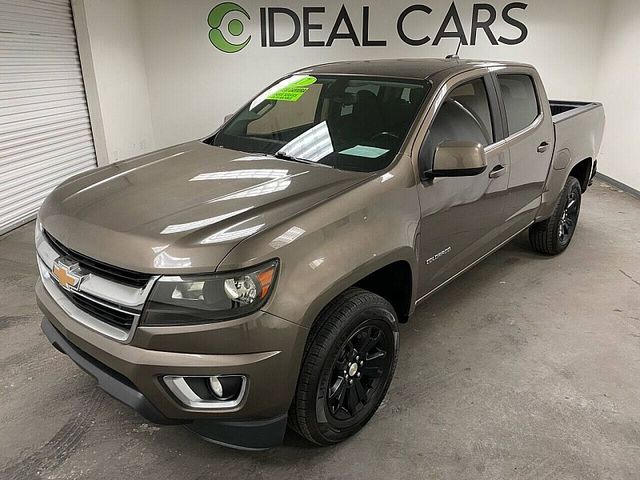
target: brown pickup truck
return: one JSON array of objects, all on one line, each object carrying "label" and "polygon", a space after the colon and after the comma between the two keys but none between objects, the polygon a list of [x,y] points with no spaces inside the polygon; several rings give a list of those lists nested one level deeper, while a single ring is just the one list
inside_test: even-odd
[{"label": "brown pickup truck", "polygon": [[344,62],[304,68],[276,82],[234,114],[213,135],[84,173],[61,184],[43,204],[36,227],[37,258],[41,276],[35,290],[45,318],[41,326],[52,344],[97,379],[99,386],[155,423],[181,423],[211,441],[248,449],[268,448],[281,443],[287,425],[320,446],[336,443],[357,432],[375,413],[392,381],[399,347],[398,323],[408,321],[418,304],[528,228],[533,249],[547,256],[562,253],[575,233],[582,197],[594,174],[604,126],[604,108],[598,103],[548,102],[539,74],[530,65],[450,58]]}]

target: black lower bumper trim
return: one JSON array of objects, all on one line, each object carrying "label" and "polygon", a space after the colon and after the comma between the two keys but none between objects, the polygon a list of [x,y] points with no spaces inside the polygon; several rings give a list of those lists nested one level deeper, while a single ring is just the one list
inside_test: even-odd
[{"label": "black lower bumper trim", "polygon": [[286,430],[287,422],[287,414],[271,419],[250,421],[224,420],[190,420],[170,419],[157,410],[129,379],[95,359],[73,344],[60,333],[46,317],[42,319],[41,329],[54,347],[71,358],[77,365],[96,379],[99,387],[112,397],[132,408],[149,421],[158,424],[187,424],[187,428],[208,441],[234,448],[249,450],[262,450],[281,445]]},{"label": "black lower bumper trim", "polygon": [[272,419],[253,421],[221,421],[197,420],[186,427],[208,441],[230,447],[247,450],[263,450],[279,446],[283,440],[287,425],[287,414]]},{"label": "black lower bumper trim", "polygon": [[78,366],[95,378],[100,388],[117,400],[132,408],[149,421],[160,424],[179,424],[188,423],[188,421],[171,419],[166,417],[154,407],[140,391],[125,377],[88,355],[70,342],[54,327],[48,319],[44,318],[41,325],[42,330],[53,346],[70,357]]}]

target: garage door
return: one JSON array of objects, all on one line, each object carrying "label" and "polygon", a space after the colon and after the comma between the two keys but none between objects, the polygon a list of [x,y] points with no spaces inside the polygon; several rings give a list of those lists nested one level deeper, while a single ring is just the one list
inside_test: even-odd
[{"label": "garage door", "polygon": [[70,176],[97,166],[70,4],[68,0],[0,0],[0,235],[33,218],[45,197],[57,185]]}]

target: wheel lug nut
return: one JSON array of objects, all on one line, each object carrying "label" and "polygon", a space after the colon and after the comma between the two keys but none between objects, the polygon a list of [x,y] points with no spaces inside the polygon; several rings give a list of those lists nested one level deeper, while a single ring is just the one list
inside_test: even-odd
[{"label": "wheel lug nut", "polygon": [[358,379],[360,377],[361,375],[361,374],[359,371],[357,374]]},{"label": "wheel lug nut", "polygon": [[353,382],[353,381],[351,378],[349,381],[350,386],[352,384]]},{"label": "wheel lug nut", "polygon": [[360,361],[359,364],[361,367],[363,365],[363,361]]},{"label": "wheel lug nut", "polygon": [[360,360],[359,359],[359,356],[356,356],[356,361]]}]

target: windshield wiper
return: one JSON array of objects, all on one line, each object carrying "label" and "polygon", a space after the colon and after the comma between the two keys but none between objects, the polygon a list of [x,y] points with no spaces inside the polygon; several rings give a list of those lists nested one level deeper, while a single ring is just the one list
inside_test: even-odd
[{"label": "windshield wiper", "polygon": [[308,164],[318,165],[323,167],[334,168],[329,165],[323,164],[309,160],[293,156],[281,151],[279,151],[272,155],[272,156],[276,158],[291,161]]},{"label": "windshield wiper", "polygon": [[288,154],[284,152],[279,151],[272,155],[275,157],[275,158],[292,161],[309,164],[314,163],[316,163],[308,160],[296,157]]}]

